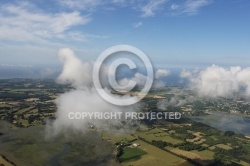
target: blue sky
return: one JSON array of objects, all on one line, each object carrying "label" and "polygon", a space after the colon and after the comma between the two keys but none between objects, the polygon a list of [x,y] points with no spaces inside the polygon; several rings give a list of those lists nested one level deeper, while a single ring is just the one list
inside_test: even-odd
[{"label": "blue sky", "polygon": [[224,66],[249,66],[250,58],[250,1],[246,0],[102,0],[84,0],[80,1],[66,0],[38,0],[34,1],[8,0],[0,0],[0,67],[12,67],[16,66],[20,67],[41,66],[47,67],[56,66],[60,64],[57,59],[56,54],[59,48],[66,47],[72,48],[81,59],[89,61],[94,61],[102,51],[111,46],[119,44],[129,44],[137,47],[147,53],[156,67],[178,67],[182,68],[207,66],[212,64],[216,64]]}]

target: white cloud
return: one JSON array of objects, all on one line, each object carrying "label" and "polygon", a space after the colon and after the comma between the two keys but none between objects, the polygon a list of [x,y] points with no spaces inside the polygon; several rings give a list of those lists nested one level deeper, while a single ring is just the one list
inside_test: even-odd
[{"label": "white cloud", "polygon": [[23,64],[0,64],[0,66],[7,67],[18,67],[29,68],[33,67],[33,65]]},{"label": "white cloud", "polygon": [[162,5],[168,1],[166,0],[150,0],[147,4],[141,7],[142,15],[140,16],[145,17],[147,17],[154,16],[156,11],[162,9]]},{"label": "white cloud", "polygon": [[211,98],[220,97],[231,97],[236,93],[240,93],[241,88],[245,89],[244,94],[240,94],[243,95],[250,96],[250,68],[241,69],[240,67],[236,67],[224,68],[219,66],[213,65],[204,70],[193,72],[187,71],[183,71],[180,76],[183,78],[187,78],[189,81],[189,85],[191,89],[196,91],[200,96],[213,97]]},{"label": "white cloud", "polygon": [[194,102],[196,100],[198,100],[196,98],[192,96],[188,96],[184,98],[182,98],[178,96],[174,96],[174,97],[169,98],[171,99],[164,99],[160,100],[157,104],[157,108],[164,110],[167,108],[165,107],[172,106],[182,106],[186,104]]},{"label": "white cloud", "polygon": [[60,0],[59,2],[62,6],[75,9],[89,10],[89,11],[93,10],[97,7],[103,4],[104,2],[100,0]]},{"label": "white cloud", "polygon": [[[58,109],[56,113],[56,119],[50,124],[48,123],[46,127],[47,137],[54,136],[61,133],[68,133],[68,131],[77,131],[81,132],[88,128],[89,123],[103,127],[104,127],[105,120],[93,119],[89,117],[85,117],[82,119],[69,119],[69,113],[88,113],[92,114],[95,112],[99,113],[110,112],[135,111],[138,105],[133,105],[125,107],[120,107],[109,103],[104,100],[97,92],[92,82],[92,74],[93,64],[88,62],[84,62],[79,59],[70,48],[64,48],[59,50],[58,55],[59,59],[63,61],[64,65],[61,73],[57,79],[58,83],[69,84],[75,88],[65,93],[60,95],[56,100],[56,104]],[[119,119],[110,119],[112,124],[117,123]],[[127,97],[129,96],[123,96],[121,97],[117,95],[111,94],[119,98]]]},{"label": "white cloud", "polygon": [[157,11],[161,11],[160,10],[164,11],[164,13],[169,14],[173,15],[171,16],[183,14],[189,15],[193,15],[197,13],[201,8],[208,5],[212,3],[212,0],[186,0],[182,2],[178,2],[171,0],[149,0],[147,4],[145,5],[140,5],[140,3],[136,4],[137,5],[141,6],[140,9],[141,13],[142,12],[141,16],[144,17],[151,17],[155,15]]},{"label": "white cloud", "polygon": [[[153,88],[161,88],[165,86],[166,85],[165,82],[161,81],[160,79],[164,77],[168,77],[166,76],[170,75],[170,71],[165,69],[159,69],[155,72],[154,76],[155,76],[154,78],[150,78],[145,75],[144,75],[140,73],[137,73],[133,76],[135,77],[129,78],[124,78],[118,81],[119,83],[119,85],[123,86],[123,87],[128,84],[130,80],[136,82],[136,85],[140,86],[144,86],[146,83],[147,79],[154,79],[153,86]],[[131,87],[126,87],[129,89],[131,89]]]},{"label": "white cloud", "polygon": [[137,28],[143,25],[142,22],[136,22],[138,23],[134,23],[133,26],[135,28]]},{"label": "white cloud", "polygon": [[162,81],[161,79],[170,75],[171,72],[169,70],[163,69],[158,69],[155,73],[154,77],[155,76],[153,87],[154,88],[161,88],[166,86],[166,82]]},{"label": "white cloud", "polygon": [[58,55],[59,59],[64,63],[64,66],[62,71],[60,75],[58,76],[57,81],[61,83],[74,85],[72,86],[76,87],[85,86],[90,86],[88,85],[92,84],[92,71],[93,65],[90,63],[85,63],[80,60],[74,53],[71,49],[65,48],[59,50]]},{"label": "white cloud", "polygon": [[160,78],[168,76],[170,73],[170,71],[165,69],[158,69],[155,73],[155,77],[156,79],[160,79]]},{"label": "white cloud", "polygon": [[[136,82],[137,87],[138,86],[144,86],[147,80],[147,76],[144,75],[140,73],[137,73],[133,76],[135,77],[129,78],[124,78],[118,81],[121,86],[124,86],[129,84],[129,81],[133,81]],[[131,89],[131,87],[128,87],[126,88]],[[148,79],[150,79],[149,77]]]},{"label": "white cloud", "polygon": [[210,4],[211,2],[212,4],[212,0],[187,0],[187,1],[184,6],[184,10],[182,12],[184,13],[193,14],[197,13],[199,9]]},{"label": "white cloud", "polygon": [[114,0],[111,2],[115,3],[122,4],[126,2],[126,0]]},{"label": "white cloud", "polygon": [[[161,10],[167,13],[169,12],[174,15],[185,14],[191,15],[195,14],[203,7],[208,5],[212,3],[212,0],[185,0],[177,2],[178,1],[170,0],[147,0],[143,1],[135,0],[108,0],[104,1],[98,0],[63,0],[59,1],[60,6],[61,5],[68,8],[73,9],[88,11],[97,11],[101,9],[108,10],[114,10],[120,7],[126,7],[131,9],[135,9],[140,11],[142,17],[151,17],[155,15],[157,11],[161,11]],[[170,11],[167,10],[170,9]]]},{"label": "white cloud", "polygon": [[61,39],[69,36],[66,31],[75,26],[87,24],[91,19],[87,16],[83,16],[78,12],[75,11],[73,12],[47,13],[38,9],[34,6],[30,4],[24,3],[19,3],[18,5],[10,4],[2,5],[0,8],[0,23],[1,21],[0,30],[0,38],[15,41],[24,41],[41,42],[46,43],[49,39],[53,38],[57,38]]},{"label": "white cloud", "polygon": [[179,8],[179,5],[175,4],[172,4],[171,7],[172,10],[175,10]]},{"label": "white cloud", "polygon": [[[99,10],[100,7],[108,6],[118,8],[122,6],[117,4],[122,4],[128,8],[134,8],[138,9],[142,12],[141,16],[145,17],[149,17],[155,15],[156,11],[163,10],[167,6],[163,5],[169,1],[167,0],[150,0],[144,5],[139,1],[110,0],[105,2],[100,0],[84,0],[80,1],[76,0],[63,0],[57,2],[66,7],[68,7],[73,10],[70,12],[60,12],[54,13],[43,11],[41,8],[37,7],[31,3],[25,2],[21,2],[9,4],[3,4],[0,8],[0,39],[15,41],[23,41],[21,42],[29,41],[46,44],[50,43],[51,44],[56,42],[51,40],[52,39],[66,41],[86,41],[89,37],[106,38],[105,36],[92,35],[88,35],[84,34],[80,31],[73,31],[72,28],[73,27],[86,24],[91,20],[90,15],[82,16],[80,12],[74,10],[80,10],[84,12],[95,11]],[[171,9],[179,13],[184,13],[193,14],[197,12],[200,8],[211,3],[211,0],[188,0],[182,4],[172,4]],[[142,21],[132,25],[136,28],[142,26]]]},{"label": "white cloud", "polygon": [[172,7],[170,7],[172,11],[171,13],[174,15],[178,15],[182,14],[193,15],[197,13],[202,7],[209,5],[214,1],[210,0],[187,0],[183,3],[175,4],[175,3],[170,6]]}]

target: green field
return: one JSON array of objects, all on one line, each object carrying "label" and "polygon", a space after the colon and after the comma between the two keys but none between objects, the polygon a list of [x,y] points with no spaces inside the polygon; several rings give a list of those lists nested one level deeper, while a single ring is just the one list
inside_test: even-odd
[{"label": "green field", "polygon": [[121,157],[119,158],[121,162],[125,161],[126,160],[138,158],[143,155],[147,154],[146,152],[141,149],[137,148],[136,148],[127,147],[123,148],[123,153]]},{"label": "green field", "polygon": [[102,135],[101,139],[105,140],[109,140],[113,142],[129,142],[135,139],[136,137],[131,135],[130,133],[119,132],[113,133],[107,132],[105,130],[102,134]]},{"label": "green field", "polygon": [[223,144],[217,144],[217,145],[209,147],[210,150],[214,150],[216,146],[217,147],[225,150],[227,150],[233,149],[231,146]]},{"label": "green field", "polygon": [[164,149],[166,149],[176,154],[177,155],[179,155],[193,160],[202,165],[208,165],[213,163],[213,155],[214,153],[208,150],[199,151],[195,150],[189,151],[179,149],[177,148],[167,147]]},{"label": "green field", "polygon": [[139,158],[140,159],[133,159],[122,162],[122,165],[125,166],[131,166],[129,165],[138,166],[145,166],[160,165],[158,166],[165,165],[186,166],[192,166],[192,164],[191,164],[185,160],[169,153],[152,145],[151,145],[140,140],[136,140],[138,141],[133,142],[140,145],[139,148],[147,153]]},{"label": "green field", "polygon": [[199,150],[193,150],[190,152],[192,152],[205,157],[209,159],[213,159],[214,154],[215,153],[209,150],[197,151]]},{"label": "green field", "polygon": [[29,106],[31,107],[21,109],[19,110],[18,111],[16,114],[21,114],[31,109],[32,107],[33,109],[33,106]]},{"label": "green field", "polygon": [[35,88],[37,89],[32,89],[26,88],[28,89],[23,89],[19,88],[21,89],[11,89],[12,92],[20,92],[33,91],[39,91],[44,90],[46,89]]},{"label": "green field", "polygon": [[[114,146],[109,142],[100,140],[100,133],[93,131],[87,131],[83,134],[71,133],[72,138],[62,136],[51,139],[46,139],[45,134],[45,130],[44,126],[35,126],[27,128],[12,128],[12,125],[6,122],[0,121],[0,132],[7,133],[0,136],[0,153],[19,166],[40,166],[44,165],[49,166],[59,162],[60,165],[76,165],[80,163],[82,165],[88,165],[88,163],[95,163],[95,165],[100,165],[100,163],[106,163],[106,165],[116,165],[115,160],[110,154],[114,154]],[[108,164],[109,162],[113,162],[112,164]]]},{"label": "green field", "polygon": [[167,133],[159,129],[158,130],[160,131],[154,132],[151,131],[147,132],[136,132],[135,134],[148,141],[151,142],[154,140],[157,141],[161,141],[159,140],[163,141],[173,144],[178,144],[183,142],[184,141],[173,138]]},{"label": "green field", "polygon": [[218,144],[214,146],[227,150],[233,149],[231,146],[223,144]]},{"label": "green field", "polygon": [[15,107],[9,104],[0,104],[0,107],[10,107],[8,108]]}]

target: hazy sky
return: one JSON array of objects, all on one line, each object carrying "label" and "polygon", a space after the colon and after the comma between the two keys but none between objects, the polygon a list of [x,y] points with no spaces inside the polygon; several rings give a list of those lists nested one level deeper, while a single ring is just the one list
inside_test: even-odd
[{"label": "hazy sky", "polygon": [[38,65],[43,66],[51,66],[59,64],[56,53],[60,47],[68,47],[74,50],[79,57],[84,60],[95,60],[101,52],[112,45],[121,44],[129,44],[137,47],[145,52],[149,55],[155,66],[164,67],[187,67],[204,66],[215,64],[226,66],[237,65],[244,66],[248,66],[250,59],[250,0],[84,0],[80,1],[66,0],[31,0],[27,1],[23,0],[0,0],[0,65],[7,67],[15,66],[24,67],[34,66]]}]

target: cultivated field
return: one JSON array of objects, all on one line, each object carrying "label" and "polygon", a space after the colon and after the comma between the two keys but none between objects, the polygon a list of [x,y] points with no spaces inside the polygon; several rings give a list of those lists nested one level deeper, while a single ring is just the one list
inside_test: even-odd
[{"label": "cultivated field", "polygon": [[120,158],[121,163],[123,161],[124,161],[132,159],[138,159],[142,156],[148,153],[146,153],[146,152],[139,148],[131,147],[127,147],[123,148],[123,153],[121,157]]},{"label": "cultivated field", "polygon": [[123,162],[122,163],[123,166],[127,166],[131,165],[136,166],[146,166],[159,165],[180,166],[193,166],[185,160],[169,153],[156,147],[144,142],[140,140],[138,140],[133,143],[136,143],[140,145],[139,148],[146,152],[147,154],[144,155],[139,158],[140,159],[131,160]]},{"label": "cultivated field", "polygon": [[2,156],[0,156],[0,165],[7,166],[15,166],[9,162]]}]

